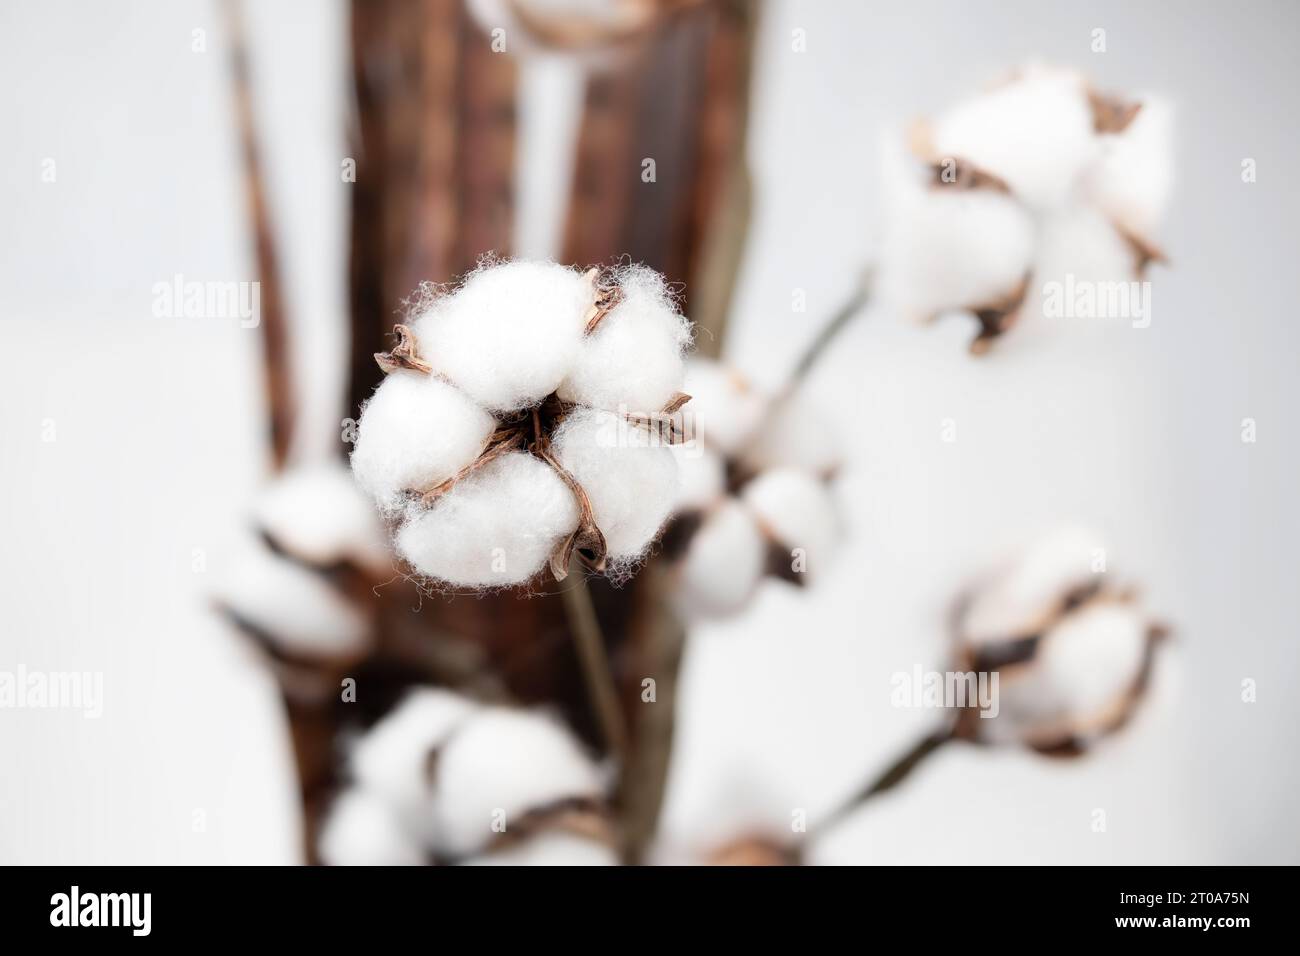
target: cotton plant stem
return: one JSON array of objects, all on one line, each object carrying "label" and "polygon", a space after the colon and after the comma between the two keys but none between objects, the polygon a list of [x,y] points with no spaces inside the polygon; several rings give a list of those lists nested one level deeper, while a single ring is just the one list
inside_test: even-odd
[{"label": "cotton plant stem", "polygon": [[844,301],[805,349],[789,375],[781,395],[788,395],[796,390],[838,337],[867,305],[871,294],[873,271],[869,268],[864,271],[855,285],[849,298]]},{"label": "cotton plant stem", "polygon": [[569,625],[590,701],[604,740],[611,753],[623,761],[627,750],[627,732],[604,640],[585,577],[586,570],[576,558],[571,564],[569,577],[562,586],[561,592]]},{"label": "cotton plant stem", "polygon": [[945,744],[954,739],[953,728],[945,727],[924,737],[898,758],[881,774],[809,829],[804,838],[804,844],[810,843],[841,823],[869,800],[899,785],[928,757]]}]

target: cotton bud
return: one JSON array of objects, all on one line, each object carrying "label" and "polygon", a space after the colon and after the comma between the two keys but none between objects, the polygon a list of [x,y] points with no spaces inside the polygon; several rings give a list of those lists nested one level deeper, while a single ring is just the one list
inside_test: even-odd
[{"label": "cotton bud", "polygon": [[326,815],[318,841],[318,853],[323,864],[335,866],[417,866],[426,862],[419,841],[411,838],[395,812],[378,797],[352,787],[340,793],[332,803]]},{"label": "cotton bud", "polygon": [[523,583],[541,571],[560,542],[578,524],[578,506],[571,490],[550,466],[524,452],[509,452],[471,473],[438,498],[428,510],[413,509],[396,536],[397,553],[421,573],[440,580],[467,587],[494,587]]},{"label": "cotton bud", "polygon": [[620,862],[616,853],[608,843],[575,834],[560,832],[549,832],[532,836],[520,842],[465,861],[465,865],[530,866],[617,866]]},{"label": "cotton bud", "polygon": [[741,496],[744,503],[755,516],[764,534],[773,545],[773,556],[779,554],[773,569],[780,575],[797,581],[802,580],[798,575],[807,572],[816,573],[827,564],[838,537],[838,525],[834,504],[824,483],[808,473],[794,469],[775,469],[762,473],[743,488]]},{"label": "cotton bud", "polygon": [[770,543],[764,536],[752,513],[738,499],[728,498],[704,514],[698,528],[694,530],[677,572],[674,600],[680,613],[689,618],[721,616],[736,613],[750,599],[766,567]]},{"label": "cotton bud", "polygon": [[398,370],[388,375],[363,408],[351,464],[357,480],[387,512],[399,509],[406,499],[405,490],[433,487],[455,475],[482,453],[497,424],[494,418],[453,385],[416,371]]},{"label": "cotton bud", "polygon": [[768,397],[760,392],[739,372],[721,363],[698,357],[687,362],[683,390],[692,397],[685,410],[694,438],[725,455],[736,454],[759,426],[768,404]]},{"label": "cotton bud", "polygon": [[634,266],[619,270],[613,278],[621,291],[621,300],[605,315],[595,330],[584,338],[576,360],[557,393],[562,400],[614,412],[627,411],[643,416],[661,412],[683,388],[684,354],[691,343],[690,324],[677,310],[662,276],[646,267]]},{"label": "cotton bud", "polygon": [[604,535],[610,557],[627,563],[641,557],[669,515],[677,492],[678,477],[673,453],[650,432],[606,411],[578,408],[565,417],[553,437],[554,457],[578,481],[588,496],[597,526]]},{"label": "cotton bud", "polygon": [[490,707],[463,724],[442,746],[434,763],[431,811],[437,850],[454,858],[479,853],[495,841],[508,840],[532,833],[541,826],[538,815],[600,803],[606,786],[599,770],[564,726],[546,715]]},{"label": "cotton bud", "polygon": [[1132,594],[1113,585],[1104,573],[1105,552],[1094,533],[1069,527],[1044,538],[978,588],[959,615],[956,628],[963,666],[977,673],[998,672],[996,715],[982,716],[979,708],[966,708],[958,722],[957,735],[986,743],[1021,743],[1047,753],[1075,754],[1124,724],[1140,702],[1149,679],[1155,645],[1163,630],[1143,611]]},{"label": "cotton bud", "polygon": [[547,262],[514,261],[481,265],[455,292],[433,298],[413,325],[422,356],[430,363],[434,372],[448,379],[488,411],[505,412],[534,406],[557,389],[577,359],[583,341],[585,312],[593,300],[592,286],[574,269]]}]

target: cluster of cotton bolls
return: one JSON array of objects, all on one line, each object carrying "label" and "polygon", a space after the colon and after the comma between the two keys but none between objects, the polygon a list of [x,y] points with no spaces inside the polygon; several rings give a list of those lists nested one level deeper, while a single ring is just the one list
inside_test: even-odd
[{"label": "cluster of cotton bolls", "polygon": [[876,288],[877,299],[910,318],[928,320],[952,310],[972,312],[982,325],[971,350],[983,351],[1041,296],[1044,312],[1085,317],[1108,317],[1098,284],[1136,281],[1150,261],[1161,258],[1153,239],[1172,187],[1172,112],[1168,103],[1152,96],[1133,103],[1100,95],[1075,71],[1031,63],[1004,82],[913,128],[909,143],[887,142],[884,160],[887,222]]},{"label": "cluster of cotton bolls", "polygon": [[396,550],[418,573],[445,585],[486,588],[526,583],[549,565],[556,578],[563,577],[574,548],[593,569],[620,576],[639,563],[670,513],[678,479],[667,420],[687,398],[680,392],[691,331],[661,276],[639,265],[585,273],[549,262],[487,261],[454,290],[433,290],[415,307],[412,327],[401,326],[399,348],[378,358],[389,374],[364,407],[351,461],[354,475],[396,527]]},{"label": "cluster of cotton bolls", "polygon": [[243,536],[213,596],[219,610],[260,647],[281,671],[352,661],[364,656],[374,640],[373,608],[366,595],[373,583],[393,575],[393,562],[383,528],[373,508],[342,464],[326,463],[289,470],[263,491],[253,507],[253,528]]},{"label": "cluster of cotton bolls", "polygon": [[417,687],[352,745],[348,757],[349,783],[337,794],[325,818],[318,841],[319,858],[329,865],[418,865],[434,863],[540,865],[615,865],[618,861],[605,808],[606,777],[562,724],[544,713],[484,705],[448,690]]},{"label": "cluster of cotton bolls", "polygon": [[963,603],[955,625],[962,670],[999,674],[997,714],[979,718],[973,709],[965,711],[958,723],[958,736],[990,744],[1018,743],[1049,753],[1074,754],[1122,726],[1133,713],[1148,686],[1156,645],[1164,633],[1129,590],[1115,585],[1106,573],[1106,548],[1095,532],[1067,525],[1039,539],[974,588]]},{"label": "cluster of cotton bolls", "polygon": [[736,613],[749,601],[765,574],[801,584],[825,564],[838,538],[838,516],[828,484],[838,464],[839,449],[828,423],[800,392],[776,401],[752,387],[739,373],[717,362],[694,357],[688,364],[685,388],[693,397],[687,408],[690,439],[674,447],[682,477],[672,530],[665,538],[665,549],[674,552],[674,601],[686,618],[720,616]]}]

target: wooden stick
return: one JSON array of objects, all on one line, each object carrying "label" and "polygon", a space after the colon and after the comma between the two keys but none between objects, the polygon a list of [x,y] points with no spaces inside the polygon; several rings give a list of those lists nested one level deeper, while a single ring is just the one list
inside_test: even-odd
[{"label": "wooden stick", "polygon": [[598,721],[605,744],[621,763],[626,759],[628,741],[626,725],[623,717],[604,639],[586,581],[584,565],[575,558],[569,575],[561,590],[570,630],[581,668],[590,703]]}]

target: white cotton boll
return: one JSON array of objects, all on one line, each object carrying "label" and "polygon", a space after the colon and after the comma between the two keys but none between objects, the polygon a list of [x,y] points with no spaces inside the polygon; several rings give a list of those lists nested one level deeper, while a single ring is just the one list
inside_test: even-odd
[{"label": "white cotton boll", "polygon": [[704,509],[712,504],[725,494],[725,463],[720,455],[699,444],[684,444],[670,446],[677,464],[679,477],[678,490],[672,509],[673,513]]},{"label": "white cotton boll", "polygon": [[430,797],[429,755],[442,745],[454,731],[475,713],[477,705],[470,699],[447,690],[426,687],[413,690],[354,743],[348,761],[352,777],[365,790],[382,798],[419,832],[420,826],[427,826],[427,810]]},{"label": "white cotton boll", "polygon": [[575,363],[558,391],[560,399],[597,408],[647,416],[661,411],[682,388],[684,370],[683,355],[691,343],[690,322],[679,313],[662,277],[653,270],[638,266],[619,270],[615,278],[623,293],[623,300],[604,317],[593,333],[584,338]]},{"label": "white cotton boll", "polygon": [[842,448],[833,424],[823,409],[804,392],[795,392],[770,408],[768,415],[754,434],[744,452],[743,462],[751,470],[786,467],[798,468],[816,475],[829,475],[841,464]]},{"label": "white cotton boll", "polygon": [[479,456],[496,426],[495,420],[464,393],[445,382],[416,371],[399,370],[389,374],[363,408],[351,464],[357,480],[385,510],[393,510],[404,502],[403,491],[428,489],[451,477]]},{"label": "white cotton boll", "polygon": [[1100,537],[1084,527],[1068,526],[1056,530],[1038,540],[1009,562],[974,593],[963,615],[961,630],[963,640],[971,644],[998,642],[1033,633],[1069,592],[1100,580],[1098,575],[1105,566],[1106,552]]},{"label": "white cotton boll", "polygon": [[1104,135],[1101,139],[1101,156],[1088,172],[1085,189],[1088,198],[1104,215],[1136,235],[1150,240],[1162,220],[1173,187],[1174,161],[1173,154],[1174,112],[1170,102],[1157,97],[1143,98],[1141,107],[1129,126],[1120,133]]},{"label": "white cotton boll", "polygon": [[495,411],[510,411],[535,405],[556,389],[576,359],[582,341],[586,313],[594,298],[590,286],[576,270],[553,263],[521,260],[479,267],[456,292],[436,298],[414,324],[421,357],[485,408]]},{"label": "white cotton boll", "polygon": [[372,622],[366,612],[338,591],[319,573],[272,552],[259,540],[246,540],[234,554],[230,572],[220,583],[214,596],[219,603],[243,622],[258,630],[279,650],[297,656],[325,659],[350,656],[364,651],[373,639]]},{"label": "white cotton boll", "polygon": [[1036,656],[1033,670],[1036,678],[1046,683],[1066,714],[1083,723],[1105,717],[1132,687],[1140,674],[1147,651],[1147,621],[1139,608],[1130,604],[1100,602],[1085,606],[1065,617],[1043,640]]},{"label": "white cotton boll", "polygon": [[378,797],[357,789],[350,789],[340,794],[331,805],[322,826],[317,849],[323,864],[334,866],[416,866],[426,863],[420,841],[405,831],[398,816]]},{"label": "white cotton boll", "polygon": [[[1042,305],[1049,315],[1077,315],[1082,318],[1106,316],[1100,304],[1095,311],[1079,303],[1079,294],[1096,295],[1101,290],[1095,283],[1128,283],[1137,280],[1135,252],[1110,220],[1092,208],[1080,206],[1065,210],[1051,217],[1043,224],[1033,276],[1033,286],[1042,296]],[[1060,312],[1054,295],[1062,296],[1059,307],[1067,310]]]},{"label": "white cotton boll", "polygon": [[1029,272],[1034,256],[1035,228],[1031,215],[1015,199],[990,189],[946,189],[939,186],[900,200],[900,212],[887,225],[877,276],[877,295],[884,306],[912,320],[929,320],[945,310],[978,308],[1013,294]]},{"label": "white cotton boll", "polygon": [[741,498],[771,537],[784,548],[803,552],[807,572],[815,574],[828,565],[830,556],[838,538],[838,519],[834,502],[825,484],[806,472],[794,468],[767,470],[744,486]]},{"label": "white cotton boll", "polygon": [[543,714],[494,708],[484,710],[458,730],[441,751],[435,772],[432,814],[438,849],[458,856],[478,851],[494,837],[493,823],[504,812],[506,829],[528,811],[568,798],[600,798],[604,790],[601,774],[569,732],[556,720]]},{"label": "white cotton boll", "polygon": [[540,833],[516,844],[467,860],[464,865],[483,866],[618,866],[620,861],[612,848],[601,842],[575,834],[556,831]]},{"label": "white cotton boll", "polygon": [[392,562],[386,535],[372,504],[359,489],[351,473],[341,463],[329,462],[290,470],[263,491],[254,508],[254,522],[281,548],[309,564],[325,567],[348,561],[375,574],[391,572]]},{"label": "white cotton boll", "polygon": [[1073,71],[1031,64],[1009,82],[976,96],[941,115],[930,124],[929,133],[934,155],[926,159],[958,158],[1002,179],[1017,197],[1034,208],[1044,209],[1059,206],[1071,197],[1084,170],[1097,154],[1098,146],[1085,78]]},{"label": "white cotton boll", "polygon": [[617,562],[639,559],[671,513],[678,488],[677,466],[672,452],[645,428],[627,422],[619,416],[601,410],[577,408],[566,416],[553,436],[554,456],[581,484],[590,501],[594,519],[606,539],[609,556]]},{"label": "white cotton boll", "polygon": [[398,554],[422,574],[460,587],[493,587],[524,583],[541,570],[558,543],[578,526],[578,507],[573,493],[551,466],[524,452],[509,452],[473,471],[436,500],[428,510],[413,509],[395,537]]},{"label": "white cotton boll", "polygon": [[694,436],[725,454],[735,453],[755,430],[762,419],[768,398],[753,387],[745,377],[735,370],[719,362],[697,357],[687,361],[683,389],[692,398],[682,411]]},{"label": "white cotton boll", "polygon": [[737,612],[751,596],[764,570],[767,556],[767,543],[749,510],[736,499],[728,499],[709,514],[691,538],[689,546],[682,560],[674,599],[679,610],[686,618],[720,616]]}]

